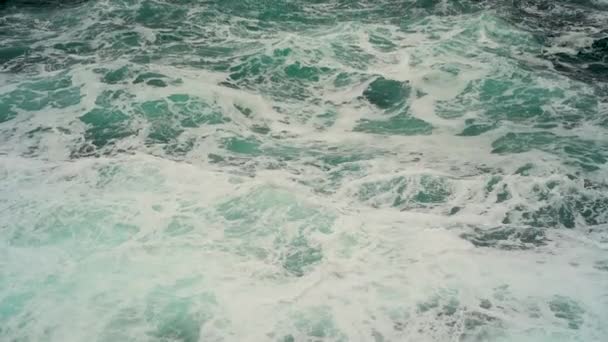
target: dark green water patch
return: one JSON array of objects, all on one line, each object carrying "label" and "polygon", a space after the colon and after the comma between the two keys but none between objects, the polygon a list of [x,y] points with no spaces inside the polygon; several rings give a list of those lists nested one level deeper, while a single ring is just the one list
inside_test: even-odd
[{"label": "dark green water patch", "polygon": [[383,52],[389,52],[397,50],[398,46],[391,39],[391,34],[389,30],[383,29],[378,29],[369,33],[368,41],[377,49]]},{"label": "dark green water patch", "polygon": [[[424,333],[429,336],[433,336],[434,332],[437,328],[437,325],[441,325],[443,329],[448,331],[454,336],[458,336],[458,341],[480,341],[491,340],[495,335],[497,331],[504,329],[502,321],[498,318],[493,316],[486,311],[489,306],[481,307],[470,307],[460,301],[458,291],[450,289],[440,289],[437,293],[426,300],[418,302],[415,309],[415,313],[416,317],[425,317],[434,323],[431,325],[422,325],[417,327],[419,333]],[[404,323],[397,321],[394,327],[397,331],[404,330]],[[486,300],[484,303],[490,303]]]},{"label": "dark green water patch", "polygon": [[135,132],[129,125],[130,117],[121,111],[121,110],[101,108],[98,107],[88,112],[79,118],[80,120],[87,125],[85,133],[85,139],[98,148],[100,148],[121,139],[135,134]]},{"label": "dark green water patch", "polygon": [[186,155],[193,150],[196,144],[196,138],[192,138],[180,139],[165,145],[163,150],[170,156],[182,157]]},{"label": "dark green water patch", "polygon": [[97,97],[95,103],[98,106],[108,108],[115,106],[116,103],[125,102],[131,101],[135,96],[124,90],[103,90]]},{"label": "dark green water patch", "polygon": [[287,56],[291,53],[281,49],[277,49],[272,55],[258,54],[242,57],[240,63],[233,65],[228,69],[229,75],[229,83],[238,87],[261,91],[278,100],[304,100],[313,97],[312,87],[323,78],[330,77],[333,71],[329,68],[299,61],[287,65]]},{"label": "dark green water patch", "polygon": [[599,184],[595,187],[580,188],[577,183],[549,181],[545,184],[534,187],[531,200],[540,204],[539,206],[527,205],[519,205],[507,213],[503,222],[525,224],[533,227],[544,228],[574,228],[580,225],[585,225],[589,227],[596,226],[608,223],[608,194],[606,186]]},{"label": "dark green water patch", "polygon": [[480,123],[473,120],[465,120],[465,127],[462,132],[457,135],[464,136],[477,136],[487,132],[494,129],[498,127],[498,123]]},{"label": "dark green water patch", "polygon": [[451,194],[450,184],[442,177],[426,176],[421,176],[419,183],[419,189],[413,197],[413,201],[420,204],[433,204],[442,203],[446,201]]},{"label": "dark green water patch", "polygon": [[604,82],[608,81],[608,37],[604,36],[593,41],[592,44],[581,49],[575,54],[563,52],[545,55],[554,65],[557,70],[566,74],[576,79],[584,81],[599,81]]},{"label": "dark green water patch", "polygon": [[305,81],[318,82],[320,79],[320,75],[327,73],[332,69],[325,67],[318,68],[313,66],[307,66],[303,65],[299,62],[296,62],[285,67],[284,71],[286,75],[290,78],[297,79]]},{"label": "dark green water patch", "polygon": [[[0,299],[0,319],[7,321],[11,318],[16,316],[23,312],[26,306],[34,296],[34,294],[27,291],[20,290],[22,291],[15,291],[14,293],[3,297],[5,298]],[[0,333],[3,331],[0,329]]]},{"label": "dark green water patch", "polygon": [[409,95],[410,89],[407,83],[383,78],[384,77],[379,77],[369,84],[363,93],[364,99],[382,109],[386,109],[397,106],[404,103]]},{"label": "dark green water patch", "polygon": [[182,6],[178,4],[146,0],[141,3],[134,18],[136,22],[141,24],[147,27],[154,28],[170,29],[178,27],[187,19],[188,9],[185,2]]},{"label": "dark green water patch", "polygon": [[492,176],[488,182],[485,188],[486,192],[489,193],[493,192],[496,185],[502,181],[502,177],[500,176]]},{"label": "dark green water patch", "polygon": [[534,210],[523,206],[519,206],[509,212],[505,218],[505,222],[521,222],[536,227],[557,228],[555,227],[575,228],[579,223],[583,223],[588,226],[593,226],[606,223],[608,222],[608,215],[605,214],[608,209],[608,198],[596,198],[584,195],[578,197],[569,197],[550,205],[546,205]]},{"label": "dark green water patch", "polygon": [[41,215],[30,226],[20,227],[8,236],[10,242],[16,246],[78,246],[78,249],[85,253],[91,253],[98,249],[105,249],[117,246],[129,240],[140,231],[138,227],[127,222],[107,224],[107,219],[115,216],[114,208],[96,208],[88,206],[78,208],[63,206],[56,206],[51,212]]},{"label": "dark green water patch", "polygon": [[300,236],[290,242],[287,250],[282,258],[282,266],[286,271],[295,276],[300,277],[315,264],[321,261],[323,257],[322,248],[310,246],[310,242],[303,236]]},{"label": "dark green water patch", "polygon": [[336,88],[344,88],[351,87],[358,84],[363,83],[367,79],[368,75],[361,73],[354,73],[340,72],[334,76],[334,80],[333,83]]},{"label": "dark green water patch", "polygon": [[[254,160],[259,165],[271,168],[284,167],[290,163],[305,159],[305,165],[314,167],[324,172],[338,172],[339,169],[351,167],[353,164],[372,159],[375,154],[370,151],[364,151],[342,146],[330,146],[315,144],[300,146],[288,140],[277,140],[267,135],[233,136],[221,138],[219,142],[221,147],[228,151],[229,155],[219,155],[214,153],[209,156],[212,161],[218,163],[236,163]],[[327,178],[325,183],[331,183],[341,177],[334,174],[334,177]]]},{"label": "dark green water patch", "polygon": [[216,208],[217,212],[226,223],[224,232],[226,237],[240,241],[237,253],[255,257],[269,263],[279,262],[281,269],[289,275],[299,277],[304,275],[323,259],[323,252],[320,246],[309,237],[312,232],[331,234],[335,216],[329,212],[300,200],[285,190],[269,187],[256,189],[248,194],[231,199],[222,203]]},{"label": "dark green water patch", "polygon": [[594,264],[594,268],[598,270],[608,272],[608,258],[607,260],[603,260],[595,262]]},{"label": "dark green water patch", "polygon": [[12,46],[8,47],[4,47],[0,48],[0,65],[1,65],[10,61],[17,58],[21,57],[25,55],[29,52],[29,48],[24,46]]},{"label": "dark green water patch", "polygon": [[357,193],[358,201],[367,202],[374,206],[380,206],[385,203],[391,202],[391,206],[398,206],[404,202],[404,192],[407,187],[407,181],[405,177],[397,177],[384,181],[364,182],[359,188]]},{"label": "dark green water patch", "polygon": [[33,112],[40,111],[48,107],[61,109],[78,104],[82,96],[80,92],[80,88],[73,86],[70,76],[59,76],[21,84],[17,89],[0,95],[0,123],[9,120],[15,117],[18,109]]},{"label": "dark green water patch", "polygon": [[317,306],[315,307],[306,307],[290,313],[285,321],[277,329],[282,332],[278,341],[282,342],[305,341],[324,341],[347,342],[348,338],[339,328],[333,310],[328,306]]},{"label": "dark green water patch", "polygon": [[364,202],[374,207],[382,207],[386,206],[395,207],[403,209],[425,207],[436,205],[444,203],[448,200],[452,193],[450,182],[443,177],[428,175],[421,175],[410,177],[400,176],[378,181],[366,182],[360,185],[355,195],[359,201]]},{"label": "dark green water patch", "polygon": [[501,188],[497,191],[496,196],[496,203],[500,203],[504,202],[508,200],[512,197],[506,184],[503,184]]},{"label": "dark green water patch", "polygon": [[529,176],[532,169],[534,169],[534,164],[530,163],[526,163],[526,164],[518,168],[514,173],[514,174],[524,176]]},{"label": "dark green water patch", "polygon": [[146,73],[139,74],[132,83],[136,84],[144,82],[148,85],[154,86],[157,87],[166,87],[167,85],[166,80],[162,80],[166,78],[166,76],[161,74],[150,72],[144,72]]},{"label": "dark green water patch", "polygon": [[595,171],[608,160],[608,147],[591,140],[586,140],[573,136],[559,136],[550,132],[533,132],[529,133],[508,133],[491,144],[493,148],[492,153],[502,154],[507,155],[508,154],[528,152],[534,150],[539,150],[556,155],[565,159],[565,163],[575,165],[587,171]]},{"label": "dark green water patch", "polygon": [[456,313],[459,308],[460,303],[456,295],[453,291],[442,291],[442,293],[438,295],[433,296],[428,300],[417,303],[416,308],[417,313],[425,313],[431,311],[440,311],[442,315],[452,316]]},{"label": "dark green water patch", "polygon": [[222,140],[222,146],[229,151],[239,154],[243,154],[252,156],[256,156],[261,154],[262,152],[260,148],[261,143],[256,139],[252,137],[250,138],[230,137]]},{"label": "dark green water patch", "polygon": [[258,56],[253,56],[248,58],[244,58],[242,63],[230,68],[230,79],[237,82],[241,83],[247,80],[254,83],[261,83],[265,81],[266,75],[270,74],[269,72],[276,64],[280,64],[284,61],[284,57],[280,56],[277,63],[274,57],[263,55]]},{"label": "dark green water patch", "polygon": [[367,52],[359,46],[359,42],[356,37],[350,36],[344,36],[343,39],[338,42],[331,44],[334,57],[342,64],[357,70],[366,70],[370,64],[372,64],[375,60],[375,56]]},{"label": "dark green water patch", "polygon": [[460,341],[477,341],[490,340],[494,338],[496,333],[495,331],[497,327],[502,328],[502,323],[498,318],[482,312],[474,311],[468,311],[465,313],[464,324],[464,331],[460,337]]},{"label": "dark green water patch", "polygon": [[11,92],[6,95],[7,97],[5,103],[13,104],[20,109],[27,111],[39,111],[44,108],[49,104],[49,98],[40,93],[29,90],[23,89],[19,89]]},{"label": "dark green water patch", "polygon": [[97,71],[101,72],[105,72],[102,78],[102,82],[109,84],[115,84],[123,82],[127,82],[125,81],[132,76],[132,71],[126,66],[125,66],[112,70],[108,70],[110,71],[100,69]]},{"label": "dark green water patch", "polygon": [[555,296],[549,303],[549,308],[556,318],[563,320],[567,323],[568,328],[576,330],[579,329],[584,322],[584,318],[585,310],[575,301],[567,297],[561,296]]},{"label": "dark green water patch", "polygon": [[61,51],[67,54],[80,55],[91,55],[96,51],[88,42],[72,41],[74,42],[60,43],[53,45],[53,48]]},{"label": "dark green water patch", "polygon": [[166,144],[175,141],[184,131],[169,124],[167,124],[158,122],[153,124],[150,128],[150,132],[148,133],[147,140],[148,143],[155,143]]},{"label": "dark green water patch", "polygon": [[344,181],[360,178],[365,176],[366,168],[362,163],[358,161],[343,163],[332,167],[326,170],[328,172],[321,177],[312,179],[303,183],[310,186],[318,192],[325,194],[331,194],[339,190]]},{"label": "dark green water patch", "polygon": [[215,125],[227,123],[231,120],[227,117],[223,116],[221,109],[212,103],[210,104],[199,98],[183,94],[174,94],[165,99],[144,102],[136,105],[135,108],[136,112],[146,119],[149,124],[148,142],[165,144],[175,141],[185,130],[199,127],[203,125]]},{"label": "dark green water patch", "polygon": [[167,143],[176,139],[183,131],[182,129],[176,127],[174,122],[173,114],[169,109],[168,103],[162,99],[157,101],[151,101],[143,103],[139,106],[139,108],[143,116],[150,122],[149,131],[147,138],[148,142],[153,143]]},{"label": "dark green water patch", "polygon": [[[438,101],[436,113],[443,118],[450,119],[462,117],[467,113],[475,112],[480,114],[478,119],[466,119],[465,124],[465,129],[460,135],[468,136],[479,135],[495,128],[505,121],[523,124],[529,124],[540,129],[549,129],[559,127],[570,129],[580,126],[583,122],[596,120],[598,108],[597,96],[589,94],[592,89],[584,89],[579,85],[572,85],[562,88],[543,84],[542,80],[534,79],[532,75],[517,73],[510,77],[500,78],[492,78],[472,81],[461,93],[451,100]],[[556,82],[552,78],[544,82]]]},{"label": "dark green water patch", "polygon": [[17,113],[17,112],[12,109],[12,105],[13,104],[2,101],[0,101],[0,123],[11,120],[12,119],[16,117]]},{"label": "dark green water patch", "polygon": [[497,248],[507,250],[524,250],[546,245],[547,239],[543,230],[535,228],[519,228],[507,227],[498,227],[489,229],[475,228],[472,231],[459,235],[464,239],[469,241],[477,247],[484,247]]},{"label": "dark green water patch", "polygon": [[32,82],[23,83],[21,87],[35,91],[54,91],[68,88],[72,86],[72,82],[71,77],[67,76],[56,76],[58,77],[53,77]]},{"label": "dark green water patch", "polygon": [[575,214],[569,206],[564,204],[550,205],[544,206],[536,210],[527,211],[525,207],[519,206],[507,214],[503,222],[521,222],[536,227],[556,228],[561,226],[567,228],[574,228],[576,225],[576,219]]},{"label": "dark green water patch", "polygon": [[147,294],[141,303],[142,307],[138,307],[126,305],[117,310],[115,316],[110,319],[104,329],[104,337],[109,339],[124,340],[135,334],[141,334],[143,331],[138,331],[142,326],[146,327],[145,334],[150,340],[167,341],[194,342],[199,341],[202,327],[210,320],[216,316],[219,310],[217,300],[213,294],[196,290],[195,286],[201,286],[196,278],[176,280],[172,285],[158,286]]},{"label": "dark green water patch", "polygon": [[359,121],[359,122],[355,127],[353,131],[373,134],[388,135],[404,135],[408,136],[415,135],[427,135],[432,133],[432,125],[423,120],[417,118],[406,114],[400,114],[393,116],[386,120],[370,120],[364,119]]}]

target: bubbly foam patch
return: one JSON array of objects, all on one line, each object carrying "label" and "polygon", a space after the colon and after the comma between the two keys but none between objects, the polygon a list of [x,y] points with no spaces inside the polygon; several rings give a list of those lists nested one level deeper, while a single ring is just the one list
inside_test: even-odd
[{"label": "bubbly foam patch", "polygon": [[[608,315],[608,198],[605,82],[600,76],[603,44],[595,20],[606,16],[601,2],[545,4],[557,21],[542,14],[543,2],[394,1],[309,3],[297,1],[106,1],[57,6],[1,6],[0,28],[7,28],[0,37],[0,88],[0,340],[99,341],[404,341],[604,341],[608,332],[602,319]],[[557,27],[577,13],[589,19],[589,27]]]}]

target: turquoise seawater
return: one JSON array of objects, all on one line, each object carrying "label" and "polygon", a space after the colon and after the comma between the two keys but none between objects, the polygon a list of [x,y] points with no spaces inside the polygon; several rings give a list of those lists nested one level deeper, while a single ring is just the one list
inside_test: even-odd
[{"label": "turquoise seawater", "polygon": [[608,341],[608,3],[604,0],[375,0],[130,0],[68,1],[0,0],[0,341],[518,341]]}]

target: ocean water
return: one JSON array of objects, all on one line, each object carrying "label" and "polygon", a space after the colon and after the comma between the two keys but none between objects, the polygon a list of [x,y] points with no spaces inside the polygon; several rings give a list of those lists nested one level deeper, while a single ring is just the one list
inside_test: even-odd
[{"label": "ocean water", "polygon": [[6,0],[0,3],[0,341],[608,341],[608,2],[604,0],[400,0],[138,0],[60,1]]}]

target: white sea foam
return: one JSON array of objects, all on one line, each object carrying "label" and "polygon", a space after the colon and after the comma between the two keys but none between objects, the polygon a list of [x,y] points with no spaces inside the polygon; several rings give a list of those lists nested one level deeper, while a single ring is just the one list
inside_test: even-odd
[{"label": "white sea foam", "polygon": [[[605,111],[592,86],[556,73],[536,54],[544,48],[531,34],[516,28],[493,12],[427,17],[400,24],[351,20],[315,25],[300,23],[297,29],[240,29],[239,25],[264,26],[260,20],[218,12],[209,20],[210,5],[190,6],[178,28],[161,29],[136,17],[142,3],[162,5],[166,2],[100,1],[72,9],[85,17],[69,26],[55,18],[15,16],[36,22],[32,46],[52,62],[0,79],[0,110],[5,100],[16,116],[0,124],[0,339],[64,341],[311,341],[603,341],[608,334],[603,318],[608,315],[608,255],[605,199],[607,134],[592,113]],[[382,110],[361,96],[378,77],[399,81],[410,92],[398,111]],[[101,133],[128,130],[128,134],[86,152],[96,131],[82,117],[99,108],[128,117]],[[373,134],[357,129],[365,120],[382,122],[402,113],[429,125],[429,131]],[[180,126],[180,103],[192,104],[193,113],[220,113],[222,123]],[[66,54],[55,60],[56,44],[86,41],[95,51],[72,62]],[[151,142],[150,136],[162,123],[182,132],[167,142]],[[584,45],[576,34],[556,38],[556,48],[578,49]],[[135,81],[144,73],[161,74],[163,87]],[[459,134],[472,123],[493,126],[480,134]],[[76,103],[56,103],[65,89],[79,94]],[[179,28],[185,37],[166,46],[160,42]],[[65,79],[67,85],[49,90],[38,83]],[[584,117],[570,127],[562,124],[567,113]],[[286,69],[292,65],[310,70],[289,78]],[[304,9],[318,15],[334,5],[322,4]],[[131,33],[137,42],[130,47],[117,43]],[[518,138],[512,134],[540,134],[550,138]],[[31,89],[33,100],[22,99],[19,92]],[[110,79],[109,74],[122,69],[127,76]],[[171,144],[186,147],[182,153],[171,153]],[[345,13],[374,9],[369,3]],[[448,2],[442,2],[440,14],[451,12]],[[243,70],[251,71],[240,80],[233,74]],[[338,81],[341,73],[350,78],[343,85]],[[582,167],[590,163],[598,169],[589,172]],[[145,103],[161,103],[160,107],[144,108]],[[12,67],[27,56],[7,62]]]}]

